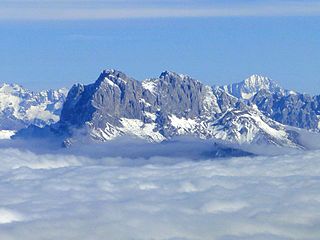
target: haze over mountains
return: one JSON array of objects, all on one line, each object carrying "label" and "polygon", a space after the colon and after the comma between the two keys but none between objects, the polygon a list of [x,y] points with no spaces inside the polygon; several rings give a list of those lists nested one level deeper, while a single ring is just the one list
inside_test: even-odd
[{"label": "haze over mountains", "polygon": [[109,141],[121,136],[129,136],[147,140],[153,142],[159,142],[171,139],[177,136],[192,136],[203,139],[216,139],[239,144],[248,143],[263,144],[299,148],[306,148],[301,136],[309,131],[319,132],[320,96],[311,96],[284,89],[270,79],[262,76],[254,75],[241,82],[225,86],[208,86],[193,78],[188,76],[167,71],[161,73],[159,77],[145,80],[141,82],[134,79],[119,71],[110,69],[103,71],[94,83],[87,85],[77,84],[72,87],[66,97],[66,90],[49,91],[38,93],[33,93],[15,85],[3,85],[0,92],[1,106],[1,117],[0,125],[2,130],[19,130],[29,126],[28,128],[19,132],[16,136],[25,137],[49,136],[60,138],[64,145],[90,140],[97,141]]}]

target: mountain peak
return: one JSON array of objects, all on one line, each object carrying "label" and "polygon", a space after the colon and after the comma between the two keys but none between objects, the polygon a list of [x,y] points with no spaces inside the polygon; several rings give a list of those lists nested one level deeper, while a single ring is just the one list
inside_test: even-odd
[{"label": "mountain peak", "polygon": [[159,77],[160,79],[167,78],[178,78],[180,79],[191,78],[187,75],[183,74],[179,74],[175,72],[166,70],[167,71],[163,71],[160,75]]},{"label": "mountain peak", "polygon": [[179,74],[176,73],[171,71],[166,70],[164,71],[160,74],[159,78],[174,77],[179,77]]},{"label": "mountain peak", "polygon": [[129,79],[129,77],[124,73],[118,70],[114,69],[105,69],[107,70],[103,70],[100,75],[96,82],[96,85],[101,85],[101,83],[106,82],[109,84],[113,85],[114,84],[118,85],[121,83],[122,83],[126,84]]},{"label": "mountain peak", "polygon": [[285,90],[280,87],[276,82],[271,79],[267,77],[255,74],[249,77],[241,82],[223,86],[221,88],[230,94],[238,98],[244,99],[247,100],[251,99],[255,94],[262,90],[264,90],[272,92],[276,92],[285,93]]},{"label": "mountain peak", "polygon": [[24,92],[27,90],[25,89],[20,85],[16,84],[10,84],[4,83],[0,85],[0,91],[3,92]]},{"label": "mountain peak", "polygon": [[112,78],[127,78],[127,76],[124,72],[114,69],[106,69],[102,71],[102,74],[101,72],[99,79],[100,77],[107,78],[105,77]]},{"label": "mountain peak", "polygon": [[267,89],[272,86],[278,86],[274,81],[267,77],[255,74],[253,74],[248,78],[243,81],[243,84],[247,86],[252,87],[263,89]]},{"label": "mountain peak", "polygon": [[[256,104],[257,108],[249,104],[257,92],[264,88],[271,92],[274,86],[270,79],[258,75],[254,75],[239,83],[232,85],[227,89],[232,95],[239,94],[241,99],[232,96],[221,88],[217,91],[186,75],[182,75],[169,71],[164,71],[159,78],[139,82],[120,71],[113,69],[102,71],[97,82],[87,85],[76,85],[70,91],[61,111],[60,121],[48,128],[65,142],[84,141],[89,140],[106,141],[122,136],[132,136],[151,141],[164,141],[180,135],[188,135],[208,139],[219,139],[233,143],[269,143],[282,146],[300,147],[296,137],[298,133],[289,131],[286,127],[266,116],[260,110],[261,104]],[[49,118],[49,122],[56,122],[57,118]],[[32,109],[26,112],[38,113]],[[15,114],[21,113],[20,108]]]}]

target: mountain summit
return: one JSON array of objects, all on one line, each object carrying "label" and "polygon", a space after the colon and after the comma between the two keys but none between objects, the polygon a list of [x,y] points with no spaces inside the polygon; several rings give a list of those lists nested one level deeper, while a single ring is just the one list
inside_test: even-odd
[{"label": "mountain summit", "polygon": [[258,75],[253,75],[248,78],[244,80],[241,82],[223,86],[221,88],[232,95],[238,98],[241,98],[247,100],[251,99],[255,94],[262,90],[264,90],[270,92],[285,93],[286,91],[280,87],[277,83],[270,79],[270,78]]}]

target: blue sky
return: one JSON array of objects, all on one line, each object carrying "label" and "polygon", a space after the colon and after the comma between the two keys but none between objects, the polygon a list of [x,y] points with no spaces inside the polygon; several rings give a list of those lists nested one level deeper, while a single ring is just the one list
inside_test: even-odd
[{"label": "blue sky", "polygon": [[136,0],[101,1],[95,0],[85,1],[28,1],[2,0],[0,4],[0,82],[16,82],[34,90],[67,86],[77,82],[88,83],[94,81],[103,68],[117,68],[138,79],[158,76],[164,69],[188,74],[208,84],[224,84],[242,80],[254,73],[269,76],[285,87],[303,92],[320,93],[317,87],[320,83],[320,1],[314,1],[241,1],[176,0],[172,1]]}]

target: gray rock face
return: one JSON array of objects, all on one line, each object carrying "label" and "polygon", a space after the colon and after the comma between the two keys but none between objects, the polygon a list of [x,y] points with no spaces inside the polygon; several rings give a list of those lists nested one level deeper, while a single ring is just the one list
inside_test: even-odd
[{"label": "gray rock face", "polygon": [[220,88],[212,88],[188,76],[182,75],[167,71],[163,72],[158,78],[150,79],[141,82],[134,79],[117,70],[104,70],[95,83],[88,85],[74,85],[69,92],[61,113],[60,122],[42,130],[32,128],[32,132],[41,135],[41,131],[49,132],[64,137],[64,145],[69,145],[76,141],[81,141],[88,138],[97,141],[105,141],[127,135],[158,142],[166,140],[176,136],[185,135],[195,136],[204,139],[218,139],[236,143],[270,143],[276,145],[296,147],[301,147],[286,127],[267,117],[241,99],[236,98]]},{"label": "gray rock face", "polygon": [[114,70],[103,71],[103,72],[95,83],[87,86],[79,85],[74,85],[69,92],[67,99],[61,114],[61,123],[81,126],[89,120],[94,120],[95,124],[108,122],[114,124],[119,124],[119,118],[138,119],[142,121],[148,121],[148,117],[145,116],[144,112],[156,113],[162,120],[167,113],[174,114],[179,117],[192,118],[200,115],[205,112],[202,102],[205,93],[203,84],[189,77],[181,77],[175,73],[163,72],[158,79],[147,80],[152,83],[155,91],[151,91],[143,86],[143,82],[138,81],[128,77],[124,73]]},{"label": "gray rock face", "polygon": [[319,96],[315,96],[313,97],[307,94],[303,94],[292,91],[286,90],[278,85],[277,83],[268,78],[256,75],[254,75],[239,83],[219,87],[234,96],[245,101],[249,105],[255,104],[262,113],[272,119],[280,123],[291,126],[311,130],[319,131],[320,107]]},{"label": "gray rock face", "polygon": [[303,148],[299,135],[302,130],[293,128],[285,125],[311,129],[318,128],[319,97],[312,97],[284,90],[267,78],[252,77],[238,88],[241,97],[233,96],[230,91],[226,91],[223,87],[210,87],[188,76],[165,71],[157,78],[150,79],[140,82],[117,70],[104,70],[93,84],[85,85],[77,84],[70,89],[61,113],[60,121],[43,129],[32,127],[20,132],[18,136],[33,135],[46,136],[50,135],[59,136],[67,147],[77,141],[86,141],[90,139],[96,141],[105,141],[114,139],[120,136],[131,136],[155,142],[165,141],[176,136],[187,135],[193,136],[203,139],[217,139],[234,143],[252,143]]},{"label": "gray rock face", "polygon": [[158,92],[155,104],[157,108],[158,107],[165,110],[170,113],[174,114],[179,117],[192,118],[202,114],[205,111],[201,102],[204,92],[204,85],[188,76],[181,76],[177,74],[166,71],[162,73],[157,81],[157,88]]},{"label": "gray rock face", "polygon": [[257,105],[257,106],[264,114],[277,121],[284,124],[296,127],[308,129],[318,130],[319,128],[320,104],[319,100],[319,96],[311,97],[310,95],[297,93],[293,94],[285,95],[263,91],[259,91],[252,99],[252,103]]}]

